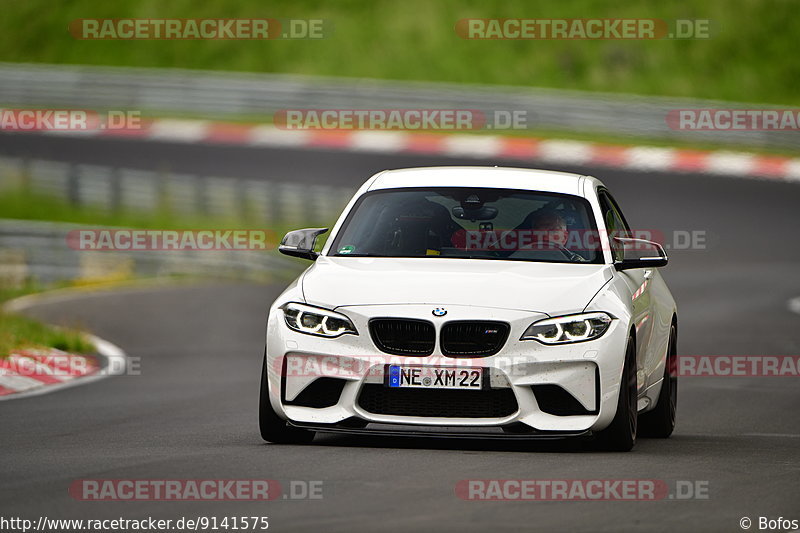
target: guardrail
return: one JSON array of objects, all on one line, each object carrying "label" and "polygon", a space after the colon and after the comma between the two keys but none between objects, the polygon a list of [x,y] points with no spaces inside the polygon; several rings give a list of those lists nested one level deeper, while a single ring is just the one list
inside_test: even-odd
[{"label": "guardrail", "polygon": [[37,221],[0,219],[0,286],[20,286],[29,281],[45,284],[58,281],[90,281],[124,279],[136,276],[151,276],[186,275],[267,281],[285,278],[297,273],[302,266],[274,251],[237,250],[103,251],[77,250],[68,246],[69,231],[85,229],[98,230],[97,226]]},{"label": "guardrail", "polygon": [[217,177],[73,163],[59,161],[10,157],[0,157],[0,187],[17,186],[65,200],[74,205],[89,206],[112,211],[120,210],[149,211],[163,210],[191,216],[269,224],[323,224],[335,220],[354,192],[355,188],[226,177]]},{"label": "guardrail", "polygon": [[[354,192],[352,188],[156,172],[145,170],[78,164],[47,160],[0,157],[0,189],[26,189],[41,195],[59,198],[69,203],[101,210],[140,213],[163,211],[185,215],[192,220],[207,218],[214,220],[245,221],[249,227],[323,225],[335,220]],[[297,263],[272,252],[252,250],[176,251],[141,251],[123,252],[74,250],[68,247],[66,236],[71,229],[99,229],[82,225],[20,220],[0,220],[0,284],[20,285],[29,279],[44,283],[66,280],[183,274],[264,280],[299,270]]]},{"label": "guardrail", "polygon": [[715,108],[728,109],[772,108],[776,106],[707,100],[650,97],[502,86],[485,86],[337,78],[230,72],[37,64],[0,63],[0,106],[38,106],[98,109],[129,109],[155,114],[189,114],[208,118],[265,117],[283,109],[321,108],[344,109],[386,109],[423,108],[474,109],[489,114],[499,111],[523,111],[530,128],[690,141],[727,143],[755,147],[797,148],[797,131],[684,131],[671,129],[665,120],[669,111],[679,109]]}]

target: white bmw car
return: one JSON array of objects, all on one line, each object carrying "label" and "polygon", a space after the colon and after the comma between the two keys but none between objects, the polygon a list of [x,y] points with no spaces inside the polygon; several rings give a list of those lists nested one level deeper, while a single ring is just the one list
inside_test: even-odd
[{"label": "white bmw car", "polygon": [[388,435],[522,439],[591,436],[602,449],[628,451],[638,436],[669,437],[674,427],[678,384],[674,370],[677,336],[677,306],[658,270],[668,262],[660,244],[631,237],[632,231],[608,189],[597,178],[560,172],[494,167],[435,167],[384,171],[367,180],[350,201],[319,252],[314,244],[326,227],[288,232],[279,251],[314,261],[279,297],[269,310],[260,399],[260,428],[263,439],[277,443],[305,443],[319,431]]}]

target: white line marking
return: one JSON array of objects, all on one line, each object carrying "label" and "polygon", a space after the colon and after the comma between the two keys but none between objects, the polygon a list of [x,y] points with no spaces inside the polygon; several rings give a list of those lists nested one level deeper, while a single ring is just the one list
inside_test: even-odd
[{"label": "white line marking", "polygon": [[800,159],[796,158],[790,161],[787,166],[787,171],[785,177],[788,181],[795,181],[800,182]]},{"label": "white line marking", "polygon": [[631,147],[628,152],[628,161],[626,167],[641,170],[668,170],[672,169],[675,161],[675,149],[652,147]]},{"label": "white line marking", "polygon": [[553,140],[547,140],[540,143],[539,148],[539,156],[542,160],[564,163],[579,164],[583,164],[590,160],[592,156],[592,144],[579,141]]},{"label": "white line marking", "polygon": [[285,147],[304,146],[310,142],[312,132],[304,130],[282,130],[270,125],[252,127],[248,137],[248,144],[252,146],[281,146]]},{"label": "white line marking", "polygon": [[[30,377],[17,375],[9,372],[7,369],[0,369],[0,385],[6,388],[18,391],[24,391],[37,388],[45,385],[40,381]],[[2,396],[0,399],[4,399],[8,396]]]},{"label": "white line marking", "polygon": [[793,434],[771,433],[747,433],[743,436],[762,437],[788,438],[800,438],[800,434]]},{"label": "white line marking", "polygon": [[496,136],[457,134],[449,135],[445,138],[443,151],[446,155],[484,158],[485,157],[495,157],[501,152],[502,148],[501,140]]},{"label": "white line marking", "polygon": [[42,304],[50,304],[79,299],[86,299],[107,296],[110,291],[100,290],[90,292],[71,288],[65,288],[22,296],[9,301],[2,308],[8,312],[19,312],[27,308]]},{"label": "white line marking", "polygon": [[192,143],[202,141],[206,135],[209,128],[209,121],[177,120],[165,119],[167,120],[158,120],[154,122],[150,131],[150,138],[171,141]]},{"label": "white line marking", "polygon": [[800,314],[800,297],[795,297],[797,298],[790,299],[787,304],[788,309],[792,312]]},{"label": "white line marking", "polygon": [[351,134],[350,147],[354,150],[360,151],[383,152],[397,152],[403,150],[407,144],[408,136],[405,132],[381,131],[356,131]]},{"label": "white line marking", "polygon": [[706,171],[715,174],[731,174],[735,175],[742,174],[751,174],[754,168],[756,159],[752,154],[721,151],[711,152],[708,158]]}]

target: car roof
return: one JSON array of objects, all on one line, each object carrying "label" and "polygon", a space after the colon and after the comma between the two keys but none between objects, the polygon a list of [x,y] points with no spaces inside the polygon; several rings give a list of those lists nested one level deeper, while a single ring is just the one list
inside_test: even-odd
[{"label": "car roof", "polygon": [[529,190],[577,195],[584,196],[582,185],[586,177],[579,174],[555,171],[504,167],[468,166],[452,166],[448,167],[427,167],[387,170],[376,175],[366,190],[371,191],[385,189],[411,187],[479,187]]}]

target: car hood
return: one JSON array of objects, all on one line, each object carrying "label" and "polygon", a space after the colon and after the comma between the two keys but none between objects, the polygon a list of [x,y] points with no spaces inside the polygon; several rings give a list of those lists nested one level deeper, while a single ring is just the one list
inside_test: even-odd
[{"label": "car hood", "polygon": [[425,304],[438,305],[464,305],[532,311],[552,315],[582,311],[592,298],[611,277],[612,266],[596,264],[565,264],[494,260],[427,258],[349,258],[320,256],[302,277],[302,290],[307,303],[330,308],[357,305]]}]

